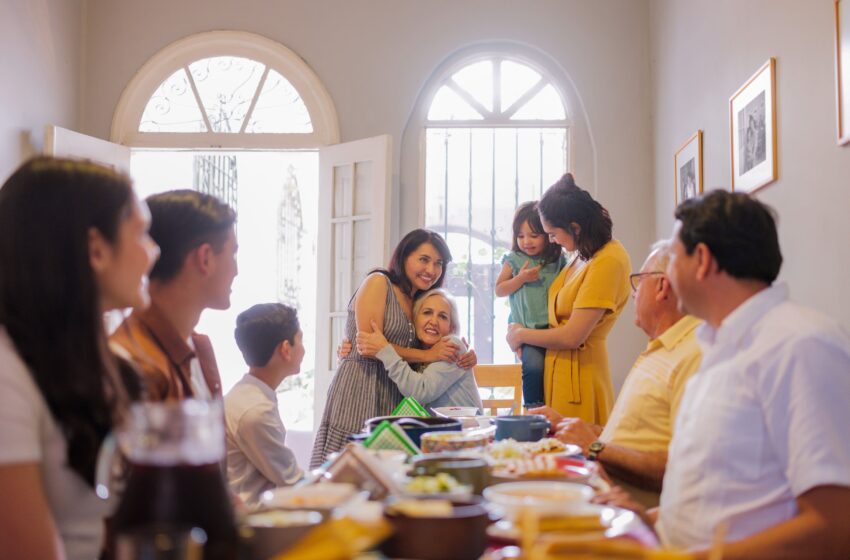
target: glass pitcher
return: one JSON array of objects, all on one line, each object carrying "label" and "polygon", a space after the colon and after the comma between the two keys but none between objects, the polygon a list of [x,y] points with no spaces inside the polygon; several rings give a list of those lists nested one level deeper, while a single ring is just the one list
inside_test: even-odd
[{"label": "glass pitcher", "polygon": [[207,540],[202,553],[205,560],[230,560],[238,557],[238,536],[233,509],[222,469],[225,452],[224,424],[221,401],[203,401],[190,399],[177,402],[134,404],[127,419],[116,433],[118,446],[129,464],[129,475],[111,525],[116,536],[160,527],[174,530],[200,528],[206,533]]}]

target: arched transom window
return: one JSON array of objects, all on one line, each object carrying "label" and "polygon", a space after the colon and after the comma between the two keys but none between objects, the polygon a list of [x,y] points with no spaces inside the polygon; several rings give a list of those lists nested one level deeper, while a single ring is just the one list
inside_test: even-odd
[{"label": "arched transom window", "polygon": [[454,65],[434,83],[432,100],[426,112],[425,225],[446,236],[454,258],[447,277],[447,287],[457,298],[462,318],[463,333],[474,346],[482,363],[511,363],[514,359],[504,339],[507,328],[509,311],[507,300],[494,298],[495,281],[501,268],[501,260],[512,244],[512,218],[518,203],[539,199],[543,191],[569,168],[570,119],[563,95],[555,82],[531,62],[506,56],[482,56]]},{"label": "arched transom window", "polygon": [[277,71],[258,61],[239,57],[220,56],[197,60],[177,70],[159,85],[145,106],[138,128],[139,132],[160,132],[183,133],[189,132],[240,133],[312,133],[313,127],[307,107],[291,83]]},{"label": "arched transom window", "polygon": [[264,37],[246,32],[214,31],[191,36],[167,46],[145,63],[123,92],[114,116],[111,137],[112,141],[136,148],[217,149],[313,149],[339,142],[338,120],[331,98],[318,77],[303,59],[283,45]]}]

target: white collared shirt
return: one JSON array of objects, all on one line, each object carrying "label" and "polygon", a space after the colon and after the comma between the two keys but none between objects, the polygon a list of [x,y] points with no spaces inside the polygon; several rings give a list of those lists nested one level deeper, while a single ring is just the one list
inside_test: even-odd
[{"label": "white collared shirt", "polygon": [[688,381],[677,418],[664,481],[657,528],[665,544],[690,549],[710,546],[715,528],[724,521],[729,523],[726,541],[736,541],[788,520],[798,514],[796,498],[819,485],[850,486],[850,438],[845,436],[850,422],[850,337],[836,322],[815,311],[787,301],[787,288],[776,284],[756,294],[731,313],[716,330],[705,323],[696,333],[704,353],[701,369]]},{"label": "white collared shirt", "polygon": [[196,355],[190,359],[190,383],[193,393],[193,398],[206,401],[211,401],[213,397],[208,385],[196,353],[196,348],[190,336],[186,341],[188,345]]},{"label": "white collared shirt", "polygon": [[279,414],[276,392],[262,381],[247,373],[226,395],[224,400],[225,412],[227,457],[227,476],[231,489],[250,507],[257,505],[263,492],[276,487],[291,485],[301,479],[303,474],[297,463],[292,451],[285,446],[286,431]]}]

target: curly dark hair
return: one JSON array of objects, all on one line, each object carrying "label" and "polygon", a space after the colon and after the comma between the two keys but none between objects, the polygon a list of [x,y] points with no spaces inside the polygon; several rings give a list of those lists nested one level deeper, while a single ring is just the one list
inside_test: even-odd
[{"label": "curly dark hair", "polygon": [[[573,236],[579,255],[583,260],[589,260],[601,248],[612,239],[613,224],[608,211],[603,206],[593,199],[589,193],[577,186],[572,175],[567,173],[548,189],[538,204],[538,210],[542,219],[554,226],[562,229]],[[579,234],[575,235],[571,226],[575,222],[580,228]]]}]

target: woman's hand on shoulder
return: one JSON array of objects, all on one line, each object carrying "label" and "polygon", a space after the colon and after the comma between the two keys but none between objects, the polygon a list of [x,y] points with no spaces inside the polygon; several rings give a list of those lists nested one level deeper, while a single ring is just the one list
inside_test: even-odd
[{"label": "woman's hand on shoulder", "polygon": [[454,363],[458,361],[459,346],[448,337],[444,337],[430,348],[426,350],[426,361],[427,363],[442,361]]},{"label": "woman's hand on shoulder", "polygon": [[[456,363],[459,368],[464,369],[471,369],[477,365],[477,356],[474,349],[470,348],[469,350],[464,353],[460,355]],[[465,339],[462,339],[465,346],[468,348],[468,345]]]},{"label": "woman's hand on shoulder", "polygon": [[365,357],[374,357],[378,352],[389,344],[378,324],[373,319],[371,322],[372,332],[358,331],[356,335],[356,345],[358,353]]}]

